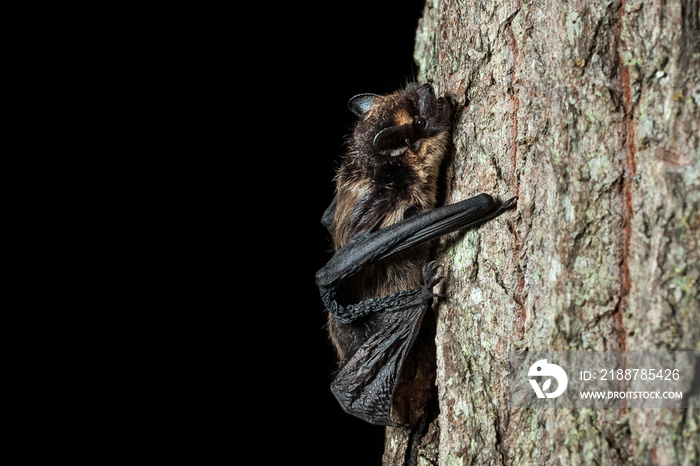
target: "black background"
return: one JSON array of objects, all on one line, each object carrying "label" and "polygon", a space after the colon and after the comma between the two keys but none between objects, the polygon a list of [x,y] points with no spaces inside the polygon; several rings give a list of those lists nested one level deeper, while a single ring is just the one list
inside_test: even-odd
[{"label": "black background", "polygon": [[[65,419],[73,420],[75,404],[86,411],[77,434],[57,415],[51,435],[67,434],[71,441],[60,443],[72,453],[97,444],[100,455],[133,455],[133,448],[150,446],[153,457],[192,455],[195,464],[214,454],[258,464],[379,465],[385,428],[367,424],[342,412],[329,388],[337,362],[325,328],[326,316],[313,276],[330,258],[331,241],[319,219],[333,197],[333,177],[354,119],[346,104],[352,96],[362,92],[389,93],[404,85],[417,74],[413,59],[415,33],[425,0],[355,0],[348,2],[254,2],[218,9],[209,5],[131,6],[94,11],[71,22],[56,21],[57,32],[39,42],[56,60],[40,66],[37,89],[51,83],[46,95],[61,102],[50,106],[71,144],[37,133],[53,146],[77,147],[87,155],[77,163],[69,157],[54,157],[57,164],[67,163],[71,178],[56,177],[59,189],[46,194],[47,202],[57,202],[57,217],[67,210],[86,224],[73,228],[73,216],[46,231],[65,229],[74,243],[54,247],[72,258],[55,274],[70,283],[63,292],[77,295],[65,302],[84,301],[88,317],[57,313],[80,338],[58,330],[48,356],[70,341],[76,352],[55,366],[62,371],[70,358],[84,383],[70,372],[65,380],[41,381],[42,397],[52,389],[58,394],[52,404],[66,409]],[[60,190],[75,189],[76,207],[59,196]],[[77,264],[81,274],[75,278],[66,267]],[[71,398],[75,403],[63,401],[62,383]],[[80,249],[85,259],[74,264],[75,251]],[[72,163],[85,167],[85,174],[74,172]]]},{"label": "black background", "polygon": [[[384,428],[367,424],[343,412],[328,389],[336,367],[335,355],[325,329],[327,315],[320,300],[313,276],[330,257],[330,237],[320,222],[321,215],[333,197],[333,176],[339,164],[354,117],[347,109],[347,102],[353,95],[366,92],[389,93],[415,79],[417,72],[413,57],[416,28],[424,6],[424,0],[380,1],[361,1],[317,4],[305,6],[296,5],[288,23],[282,26],[269,50],[270,62],[269,73],[284,73],[270,108],[284,127],[280,136],[288,150],[280,153],[281,159],[265,163],[264,174],[274,170],[267,190],[277,196],[280,216],[269,242],[286,243],[278,257],[271,257],[266,265],[277,272],[277,278],[294,290],[293,304],[268,310],[270,321],[275,323],[277,343],[281,349],[276,366],[284,368],[287,392],[277,400],[270,400],[276,421],[286,423],[286,448],[282,456],[309,464],[360,465],[380,464],[384,439]],[[272,55],[283,54],[284,66],[272,60]],[[291,244],[291,237],[299,239]]]}]

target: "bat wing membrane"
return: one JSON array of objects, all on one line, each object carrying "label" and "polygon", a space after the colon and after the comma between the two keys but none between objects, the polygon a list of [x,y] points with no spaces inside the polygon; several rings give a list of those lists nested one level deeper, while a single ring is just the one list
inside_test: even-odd
[{"label": "bat wing membrane", "polygon": [[397,253],[455,231],[462,229],[471,229],[499,215],[505,210],[510,207],[515,198],[511,199],[496,209],[495,201],[490,196],[483,194],[479,196],[487,196],[489,198],[473,202],[478,196],[455,204],[444,207],[446,215],[418,230],[393,247],[378,256],[377,261]]},{"label": "bat wing membrane", "polygon": [[397,253],[444,235],[469,226],[476,226],[498,215],[511,206],[514,198],[505,203],[499,208],[495,200],[489,194],[481,194],[472,198],[450,205],[441,207],[405,220],[385,228],[356,237],[343,246],[316,275],[316,283],[322,289],[333,286],[338,281],[355,273],[363,267]]},{"label": "bat wing membrane", "polygon": [[[340,370],[331,385],[331,390],[341,406],[345,411],[371,424],[397,426],[391,419],[391,410],[393,395],[398,383],[404,362],[420,329],[421,323],[431,297],[425,293],[417,294],[411,302],[384,311],[381,316],[383,320],[378,331],[370,336],[367,340],[346,362]],[[429,282],[426,288],[433,285]]]},{"label": "bat wing membrane", "polygon": [[337,204],[337,194],[333,199],[331,203],[328,207],[324,212],[322,216],[321,221],[322,225],[332,234],[333,230],[333,226],[335,213]]}]

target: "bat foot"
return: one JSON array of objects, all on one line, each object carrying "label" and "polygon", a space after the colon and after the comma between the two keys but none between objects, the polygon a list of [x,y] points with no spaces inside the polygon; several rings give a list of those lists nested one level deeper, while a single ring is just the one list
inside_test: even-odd
[{"label": "bat foot", "polygon": [[432,261],[423,266],[422,270],[423,280],[426,288],[431,288],[435,286],[442,278],[441,273],[443,267],[436,262],[438,261]]},{"label": "bat foot", "polygon": [[442,279],[442,266],[435,261],[431,261],[424,266],[422,270],[424,286],[423,287],[423,293],[426,300],[435,297],[440,297],[440,295],[433,293],[432,290],[437,283]]}]

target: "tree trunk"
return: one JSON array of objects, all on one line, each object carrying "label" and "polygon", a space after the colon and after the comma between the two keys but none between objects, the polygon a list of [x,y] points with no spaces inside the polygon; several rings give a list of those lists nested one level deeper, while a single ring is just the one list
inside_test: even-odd
[{"label": "tree trunk", "polygon": [[[518,207],[473,232],[454,235],[440,245],[438,257],[443,264],[443,293],[447,295],[436,308],[437,388],[439,415],[420,432],[417,464],[699,464],[700,404],[695,396],[688,409],[509,409],[508,352],[526,350],[700,350],[700,313],[698,292],[700,271],[700,129],[700,1],[583,0],[428,0],[417,32],[415,57],[420,69],[420,80],[434,83],[437,94],[449,96],[456,108],[453,155],[445,166],[446,204],[484,192],[506,199],[518,195]],[[395,464],[407,442],[405,431],[388,429],[384,463]]]}]

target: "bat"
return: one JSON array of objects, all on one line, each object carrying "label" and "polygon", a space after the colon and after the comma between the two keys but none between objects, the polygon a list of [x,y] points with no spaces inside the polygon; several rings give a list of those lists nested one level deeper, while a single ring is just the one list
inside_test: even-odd
[{"label": "bat", "polygon": [[347,150],[336,176],[336,195],[320,219],[333,238],[334,255],[315,276],[322,300],[328,312],[328,330],[339,359],[339,369],[331,385],[331,391],[346,412],[373,424],[394,426],[407,424],[392,404],[406,361],[419,332],[423,318],[433,297],[432,289],[439,280],[439,267],[430,258],[429,241],[458,230],[473,228],[500,215],[515,204],[515,197],[500,205],[491,195],[481,194],[451,205],[436,207],[437,182],[440,166],[450,145],[450,105],[444,97],[437,98],[431,85],[411,83],[389,95],[361,94],[350,99],[348,107],[359,118],[352,131]]}]

